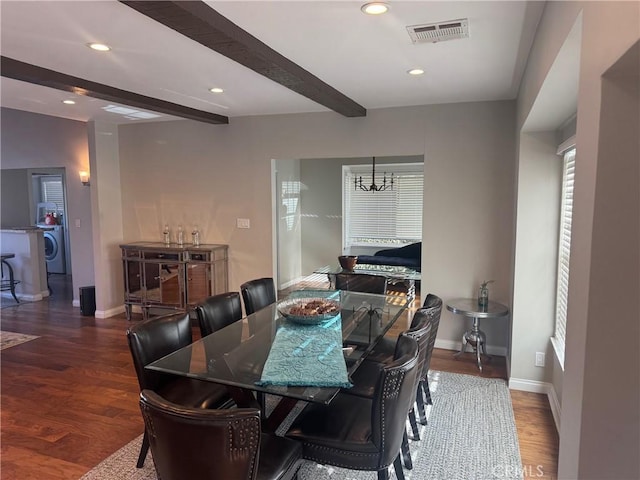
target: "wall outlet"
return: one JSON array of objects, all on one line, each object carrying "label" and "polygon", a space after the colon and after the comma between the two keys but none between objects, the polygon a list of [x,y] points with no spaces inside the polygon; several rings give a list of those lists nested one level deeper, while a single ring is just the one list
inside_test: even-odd
[{"label": "wall outlet", "polygon": [[244,218],[237,218],[237,228],[244,229],[249,229],[250,227],[250,219]]},{"label": "wall outlet", "polygon": [[79,219],[75,219],[75,226],[76,228],[80,228],[81,226],[81,220]]},{"label": "wall outlet", "polygon": [[545,365],[545,353],[541,352],[536,352],[535,361],[535,366],[540,367],[544,367]]}]

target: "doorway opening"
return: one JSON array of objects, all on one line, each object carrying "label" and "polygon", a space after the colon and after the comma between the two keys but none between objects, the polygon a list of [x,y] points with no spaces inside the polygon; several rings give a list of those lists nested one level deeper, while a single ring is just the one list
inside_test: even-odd
[{"label": "doorway opening", "polygon": [[68,229],[65,172],[65,168],[46,168],[31,171],[30,198],[31,211],[34,224],[44,230],[45,256],[48,275],[70,275],[71,265]]}]

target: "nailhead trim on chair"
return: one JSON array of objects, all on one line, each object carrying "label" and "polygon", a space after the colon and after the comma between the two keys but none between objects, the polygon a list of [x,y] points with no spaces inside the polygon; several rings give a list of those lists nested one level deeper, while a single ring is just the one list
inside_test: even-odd
[{"label": "nailhead trim on chair", "polygon": [[[385,376],[385,383],[383,387],[383,392],[381,400],[383,400],[397,396],[398,392],[398,386],[401,385],[405,375],[405,371],[395,371]],[[384,404],[381,409],[381,420],[382,424],[381,433],[381,442],[380,449],[384,451],[385,443],[385,434],[386,428],[385,411]],[[385,467],[378,467],[380,469]]]},{"label": "nailhead trim on chair", "polygon": [[143,405],[143,417],[147,433],[149,437],[151,437],[156,438],[156,434],[154,428],[153,422],[149,413],[149,409],[147,405]]},{"label": "nailhead trim on chair", "polygon": [[251,446],[258,444],[258,440],[260,433],[260,423],[250,418],[248,419],[237,419],[228,425],[229,435],[229,453],[232,458],[240,454],[249,452],[252,459],[250,466],[250,473],[249,478],[253,478],[255,467],[254,457]]}]

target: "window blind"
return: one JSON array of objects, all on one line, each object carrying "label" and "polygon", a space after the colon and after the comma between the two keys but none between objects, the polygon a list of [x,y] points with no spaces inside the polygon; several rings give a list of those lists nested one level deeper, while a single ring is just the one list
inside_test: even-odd
[{"label": "window blind", "polygon": [[394,182],[393,189],[374,192],[355,189],[355,179],[362,177],[364,185],[371,185],[371,165],[344,166],[343,171],[343,199],[344,239],[345,247],[358,246],[380,246],[397,245],[419,241],[422,236],[422,210],[424,177],[422,164],[395,164],[377,166],[379,172],[376,176],[375,183],[381,186],[384,172],[387,171],[387,183],[390,179],[390,172],[394,172]]},{"label": "window blind", "polygon": [[575,171],[575,165],[576,149],[572,148],[565,152],[563,162],[562,197],[559,236],[558,263],[558,271],[556,301],[555,344],[561,349],[563,357],[566,337],[566,323],[568,306],[569,270],[573,202]]},{"label": "window blind", "polygon": [[57,207],[56,212],[58,214],[64,214],[64,198],[62,180],[60,179],[42,178],[41,183],[42,201],[55,203]]}]

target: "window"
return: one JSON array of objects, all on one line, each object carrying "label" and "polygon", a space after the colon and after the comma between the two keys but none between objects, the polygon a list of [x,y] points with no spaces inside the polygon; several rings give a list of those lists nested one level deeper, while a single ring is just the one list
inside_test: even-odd
[{"label": "window", "polygon": [[300,195],[300,181],[283,181],[281,184],[281,203],[282,207],[281,218],[286,225],[287,232],[293,230],[296,216],[299,213],[297,212]]},{"label": "window", "polygon": [[349,248],[353,246],[399,246],[419,241],[422,237],[422,220],[423,186],[424,181],[423,164],[405,164],[377,165],[376,184],[382,184],[383,172],[387,171],[387,182],[391,172],[395,173],[393,189],[375,192],[364,191],[354,188],[355,179],[362,176],[364,184],[371,184],[371,164],[343,166],[343,217],[344,247]]},{"label": "window", "polygon": [[64,198],[62,182],[62,178],[59,176],[40,176],[41,190],[41,202],[56,203],[56,213],[61,216],[64,212]]},{"label": "window", "polygon": [[571,238],[572,215],[575,171],[575,162],[576,150],[574,146],[564,152],[561,203],[561,210],[559,236],[557,279],[555,332],[553,342],[561,364],[564,364],[564,350],[566,334],[567,307],[568,303],[569,269]]}]

